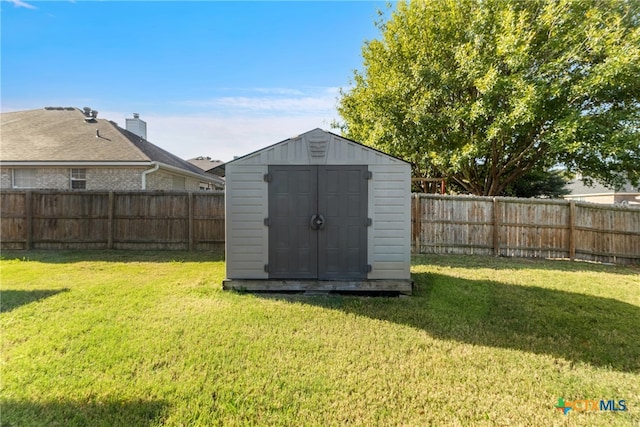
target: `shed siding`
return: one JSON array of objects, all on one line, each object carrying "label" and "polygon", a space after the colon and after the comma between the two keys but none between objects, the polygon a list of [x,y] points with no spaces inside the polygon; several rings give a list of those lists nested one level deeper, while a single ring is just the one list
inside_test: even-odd
[{"label": "shed siding", "polygon": [[373,175],[370,186],[369,211],[373,222],[368,234],[368,246],[369,262],[372,266],[372,271],[368,274],[368,279],[410,279],[410,231],[411,227],[410,204],[410,166],[399,161],[397,165],[371,164],[369,168]]},{"label": "shed siding", "polygon": [[264,225],[264,220],[268,215],[268,197],[267,184],[262,177],[268,172],[267,165],[244,165],[230,164],[226,172],[227,177],[225,213],[226,223],[226,258],[227,278],[232,279],[267,279],[268,275],[264,270],[264,265],[268,263],[268,229]]},{"label": "shed siding", "polygon": [[366,278],[371,280],[386,279],[410,280],[410,236],[411,230],[410,165],[400,160],[326,132],[317,129],[235,160],[227,165],[226,208],[227,233],[226,240],[227,279],[268,279],[268,274],[264,270],[264,265],[268,263],[268,228],[264,224],[264,218],[268,217],[268,185],[262,177],[268,172],[268,165],[366,165],[373,176],[368,185],[368,210],[372,223],[367,232],[367,244],[368,262],[373,268]]}]

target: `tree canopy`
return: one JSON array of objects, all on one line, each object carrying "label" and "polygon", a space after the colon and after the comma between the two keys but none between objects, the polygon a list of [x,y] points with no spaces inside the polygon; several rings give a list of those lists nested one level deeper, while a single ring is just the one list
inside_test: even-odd
[{"label": "tree canopy", "polygon": [[472,194],[498,195],[529,172],[560,165],[611,186],[627,181],[640,182],[640,1],[533,0],[523,1],[493,0],[435,0],[398,3],[388,20],[377,22],[382,37],[364,43],[362,52],[364,69],[355,71],[351,87],[341,90],[338,107],[342,121],[336,124],[346,136],[403,158],[412,163],[414,177],[445,177]]}]

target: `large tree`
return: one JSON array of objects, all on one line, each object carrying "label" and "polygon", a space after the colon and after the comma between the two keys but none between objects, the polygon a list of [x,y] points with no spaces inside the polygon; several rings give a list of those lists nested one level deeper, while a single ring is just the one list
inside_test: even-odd
[{"label": "large tree", "polygon": [[431,0],[397,4],[389,19],[378,22],[382,37],[364,43],[363,69],[355,72],[351,87],[341,91],[338,108],[342,121],[336,124],[346,136],[404,158],[412,163],[414,176],[447,178],[473,194],[498,195],[528,172],[562,164],[571,172],[579,172],[611,186],[626,180],[640,182],[640,1],[520,0]]}]

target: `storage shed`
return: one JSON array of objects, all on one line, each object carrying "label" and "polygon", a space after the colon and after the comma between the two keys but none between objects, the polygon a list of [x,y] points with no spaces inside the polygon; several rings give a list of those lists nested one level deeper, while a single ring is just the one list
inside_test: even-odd
[{"label": "storage shed", "polygon": [[225,164],[226,272],[223,288],[249,291],[364,292],[395,292],[410,295],[412,287],[410,272],[410,165],[404,161],[335,134],[318,128],[241,157]]}]

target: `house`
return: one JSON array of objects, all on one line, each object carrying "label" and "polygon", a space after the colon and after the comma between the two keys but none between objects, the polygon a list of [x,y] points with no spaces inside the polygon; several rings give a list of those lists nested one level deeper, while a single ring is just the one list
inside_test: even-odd
[{"label": "house", "polygon": [[410,272],[411,186],[410,165],[404,161],[330,132],[315,129],[241,157],[216,168],[225,174],[226,279],[223,284],[224,289],[239,289],[251,291],[388,292],[410,294],[412,289]]},{"label": "house", "polygon": [[0,117],[1,127],[0,158],[0,189],[113,190],[185,190],[189,191],[223,189],[224,181],[220,178],[209,174],[146,140],[146,123],[135,113],[133,118],[126,119],[126,129],[119,127],[115,122],[98,118],[98,112],[86,107],[82,110],[71,107],[47,107],[42,109],[2,113]]},{"label": "house", "polygon": [[573,181],[566,185],[571,192],[563,198],[569,200],[580,201],[604,204],[619,204],[640,206],[640,187],[635,187],[628,183],[617,190],[610,189],[597,182],[588,187],[579,175]]}]

